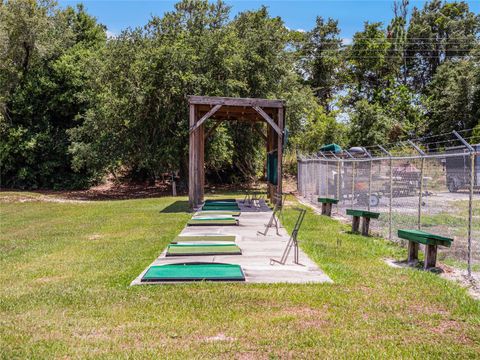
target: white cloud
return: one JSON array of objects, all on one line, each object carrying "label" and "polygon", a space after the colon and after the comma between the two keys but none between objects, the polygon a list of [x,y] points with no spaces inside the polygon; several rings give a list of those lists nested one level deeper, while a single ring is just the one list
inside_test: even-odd
[{"label": "white cloud", "polygon": [[352,39],[350,38],[343,38],[342,40],[342,44],[345,45],[351,45],[352,43]]},{"label": "white cloud", "polygon": [[116,33],[111,31],[107,29],[106,32],[107,38],[116,38],[117,36],[117,34]]}]

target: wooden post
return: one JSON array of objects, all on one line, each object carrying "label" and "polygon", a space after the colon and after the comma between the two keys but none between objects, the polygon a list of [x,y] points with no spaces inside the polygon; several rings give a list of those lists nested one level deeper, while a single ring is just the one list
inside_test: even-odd
[{"label": "wooden post", "polygon": [[360,219],[360,217],[358,216],[353,216],[352,221],[352,232],[354,232],[354,233],[359,231]]},{"label": "wooden post", "polygon": [[[195,175],[194,166],[195,142],[195,132],[190,132],[189,137],[189,180],[188,178],[189,184],[189,205],[192,210],[195,206],[195,190],[194,188],[195,184],[194,173]],[[195,124],[195,105],[190,104],[189,109],[189,124],[191,129]]]},{"label": "wooden post", "polygon": [[433,245],[427,244],[425,247],[425,255],[424,266],[424,270],[427,270],[436,266],[437,249],[437,245]]},{"label": "wooden post", "polygon": [[283,134],[284,124],[284,112],[283,107],[278,109],[277,116],[278,127],[281,131],[280,134],[276,133],[277,139],[277,187],[276,191],[279,196],[280,204],[282,201],[282,194],[283,168],[282,164],[283,158],[283,140],[284,132]]},{"label": "wooden post", "polygon": [[198,200],[201,204],[204,200],[205,173],[204,158],[204,143],[205,139],[204,135],[205,131],[205,125],[203,124],[197,129],[198,135],[198,191]]},{"label": "wooden post", "polygon": [[369,228],[370,218],[368,217],[363,217],[362,220],[362,235],[367,236],[369,235]]},{"label": "wooden post", "polygon": [[326,203],[325,206],[326,206],[325,211],[325,215],[330,216],[331,216],[332,210],[332,203]]},{"label": "wooden post", "polygon": [[415,242],[411,241],[409,241],[408,244],[408,258],[407,260],[409,264],[416,264],[418,261],[418,254],[419,244]]}]

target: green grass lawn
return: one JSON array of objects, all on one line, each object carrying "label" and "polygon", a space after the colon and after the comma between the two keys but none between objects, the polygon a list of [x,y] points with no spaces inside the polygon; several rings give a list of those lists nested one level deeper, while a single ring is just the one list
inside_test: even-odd
[{"label": "green grass lawn", "polygon": [[[336,283],[329,284],[287,285],[203,283],[175,285],[129,287],[129,283],[157,256],[184,226],[188,218],[186,198],[165,198],[138,200],[61,203],[38,201],[19,202],[19,198],[38,195],[21,193],[1,193],[0,278],[0,357],[5,359],[22,358],[276,358],[478,358],[480,351],[480,303],[470,298],[464,289],[431,273],[408,269],[393,269],[383,262],[384,257],[405,258],[405,251],[381,239],[348,234],[346,226],[328,218],[318,216],[309,210],[300,234],[301,246]],[[287,208],[284,222],[288,230],[292,228],[297,212]]]}]

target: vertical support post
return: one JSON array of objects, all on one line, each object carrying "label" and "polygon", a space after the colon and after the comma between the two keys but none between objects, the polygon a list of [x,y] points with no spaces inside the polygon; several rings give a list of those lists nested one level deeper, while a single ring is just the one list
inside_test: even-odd
[{"label": "vertical support post", "polygon": [[284,124],[284,111],[283,107],[279,107],[277,114],[277,124],[282,132],[279,134],[277,134],[277,187],[276,191],[279,196],[279,201],[281,205],[282,202],[282,193],[283,171],[283,140],[284,132],[283,134]]},{"label": "vertical support post", "polygon": [[393,240],[393,220],[392,209],[393,189],[393,160],[391,156],[390,155],[389,164],[389,240]]},{"label": "vertical support post", "polygon": [[421,158],[421,163],[420,184],[419,198],[418,205],[418,211],[417,226],[420,231],[421,229],[421,209],[423,201],[423,189],[424,173],[425,157],[425,153],[414,143],[410,140],[406,141],[420,154]]},{"label": "vertical support post", "polygon": [[381,151],[385,153],[389,158],[389,211],[389,240],[392,240],[392,225],[393,221],[392,216],[392,210],[393,188],[393,161],[391,153],[385,149],[385,148],[380,145],[378,145]]},{"label": "vertical support post", "polygon": [[468,230],[467,245],[468,249],[467,272],[469,277],[471,277],[472,265],[472,240],[473,204],[474,183],[475,179],[475,159],[476,155],[474,151],[470,155],[471,159],[470,160],[470,177],[469,200],[469,209]]},{"label": "vertical support post", "polygon": [[467,243],[468,248],[467,271],[469,277],[471,277],[472,257],[472,232],[473,210],[473,198],[475,175],[475,162],[476,152],[474,148],[461,136],[455,131],[452,132],[468,150],[470,153],[470,176],[469,199],[469,209],[468,232]]},{"label": "vertical support post", "polygon": [[417,225],[419,230],[421,230],[422,209],[423,197],[423,187],[424,173],[425,159],[422,155],[421,162],[420,182],[419,200],[418,203],[418,212]]},{"label": "vertical support post", "polygon": [[336,205],[337,210],[337,214],[339,211],[340,195],[340,187],[341,177],[340,173],[341,169],[341,165],[340,163],[341,161],[337,159],[337,184],[336,199],[338,199],[339,200]]},{"label": "vertical support post", "polygon": [[[188,185],[189,191],[189,205],[192,210],[196,206],[195,201],[195,190],[194,165],[195,143],[195,130],[194,132],[190,132],[189,137],[189,187]],[[195,105],[190,104],[189,109],[189,125],[191,129],[194,126],[196,121],[195,116]]]},{"label": "vertical support post", "polygon": [[198,199],[199,203],[202,203],[204,199],[205,174],[204,157],[204,141],[205,125],[203,124],[197,129],[198,133],[197,135],[198,147],[198,184],[197,182],[198,190],[197,188],[198,194]]},{"label": "vertical support post", "polygon": [[351,191],[351,207],[353,210],[354,206],[355,188],[355,183],[356,179],[355,175],[356,165],[355,161],[352,161],[352,175],[351,180],[352,178]]},{"label": "vertical support post", "polygon": [[371,209],[371,197],[372,179],[372,170],[373,162],[372,158],[370,158],[369,165],[369,177],[368,192],[368,196],[367,200],[368,204],[368,211],[372,210]]}]

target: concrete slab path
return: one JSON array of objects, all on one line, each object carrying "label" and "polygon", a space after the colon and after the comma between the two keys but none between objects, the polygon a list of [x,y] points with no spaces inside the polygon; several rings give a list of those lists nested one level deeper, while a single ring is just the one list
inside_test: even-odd
[{"label": "concrete slab path", "polygon": [[[242,251],[242,255],[194,256],[165,257],[166,250],[131,283],[131,285],[146,284],[141,282],[141,278],[150,266],[188,262],[211,262],[237,264],[241,266],[245,274],[247,283],[314,283],[333,282],[300,248],[299,255],[299,264],[293,264],[293,248],[285,265],[275,264],[271,265],[271,259],[280,259],[289,239],[289,235],[285,229],[281,227],[277,236],[275,228],[270,228],[266,236],[261,235],[270,219],[272,211],[261,199],[256,206],[248,206],[238,201],[241,211],[238,226],[187,226],[179,235],[191,235],[214,234],[236,235],[236,242]],[[156,284],[150,282],[148,284]]]}]

